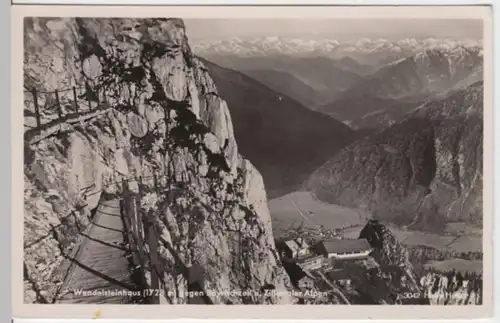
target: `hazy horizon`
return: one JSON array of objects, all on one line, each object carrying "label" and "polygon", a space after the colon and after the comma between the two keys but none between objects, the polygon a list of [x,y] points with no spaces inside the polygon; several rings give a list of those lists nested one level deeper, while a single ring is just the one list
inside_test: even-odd
[{"label": "hazy horizon", "polygon": [[195,41],[232,38],[230,37],[250,38],[270,36],[306,38],[310,39],[321,38],[327,38],[342,41],[353,41],[364,38],[383,38],[390,39],[413,38],[451,38],[459,40],[464,40],[468,39],[479,40],[483,39],[482,30],[482,21],[470,19],[353,19],[337,19],[208,19],[184,19],[189,39]]}]

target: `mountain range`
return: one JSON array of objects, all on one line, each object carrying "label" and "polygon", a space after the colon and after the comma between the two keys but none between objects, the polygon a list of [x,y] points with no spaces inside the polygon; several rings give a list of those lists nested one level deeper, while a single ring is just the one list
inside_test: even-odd
[{"label": "mountain range", "polygon": [[371,65],[381,65],[390,61],[410,56],[429,49],[451,49],[462,46],[471,47],[480,47],[482,43],[476,40],[466,40],[427,38],[422,39],[406,38],[392,40],[383,38],[377,39],[361,39],[349,41],[340,41],[333,39],[308,39],[271,36],[266,37],[244,38],[233,37],[228,39],[219,39],[198,41],[193,44],[193,51],[200,56],[214,55],[261,56],[277,55],[300,56],[325,56],[338,59],[345,57],[352,57],[362,64]]},{"label": "mountain range", "polygon": [[[386,63],[379,65],[362,64],[355,58],[355,54],[337,59],[321,56],[288,55],[271,53],[267,55],[243,56],[232,54],[202,54],[205,58],[222,66],[242,72],[275,91],[291,98],[310,109],[321,112],[347,124],[354,129],[372,128],[379,129],[401,120],[408,112],[437,95],[451,90],[463,88],[483,78],[482,48],[474,45],[450,44],[445,42],[435,44],[422,51],[414,53],[407,57],[397,58],[392,55],[383,55]],[[407,41],[410,45],[415,43]]]},{"label": "mountain range", "polygon": [[436,49],[424,51],[410,57],[396,61],[381,68],[376,72],[357,83],[331,103],[323,106],[318,110],[322,112],[347,123],[355,128],[366,127],[383,127],[398,121],[408,112],[436,95],[445,93],[456,89],[463,88],[482,79],[483,59],[481,50],[477,48],[456,47],[450,50]]},{"label": "mountain range", "polygon": [[363,70],[366,74],[371,67],[365,67],[351,59],[348,63],[347,58],[339,62],[326,57],[319,56],[303,57],[296,57],[284,55],[275,55],[244,57],[232,55],[202,55],[205,59],[224,67],[242,72],[278,92],[286,95],[300,102],[307,107],[314,110],[317,106],[331,102],[341,93],[363,79],[357,71]]}]

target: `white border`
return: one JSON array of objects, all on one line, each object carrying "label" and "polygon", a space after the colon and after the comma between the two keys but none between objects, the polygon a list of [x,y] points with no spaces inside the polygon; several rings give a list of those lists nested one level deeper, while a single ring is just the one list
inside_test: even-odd
[{"label": "white border", "polygon": [[172,5],[230,5],[234,6],[245,5],[262,5],[269,6],[284,5],[291,6],[289,5],[309,6],[324,5],[328,6],[337,5],[375,6],[386,5],[474,5],[489,5],[493,1],[483,0],[478,0],[474,1],[468,0],[449,1],[443,0],[438,1],[422,0],[419,1],[403,0],[396,1],[392,0],[370,1],[369,0],[361,1],[337,0],[338,1],[326,0],[315,0],[311,1],[297,0],[237,0],[222,0],[214,1],[192,0],[171,0],[169,1],[161,0],[69,0],[13,0],[11,4],[30,4],[37,5],[41,4],[60,5],[121,5],[153,6]]}]

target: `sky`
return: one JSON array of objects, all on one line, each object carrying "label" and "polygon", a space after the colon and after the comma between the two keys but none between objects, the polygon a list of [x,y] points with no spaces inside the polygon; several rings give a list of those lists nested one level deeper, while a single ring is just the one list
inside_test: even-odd
[{"label": "sky", "polygon": [[195,41],[215,39],[226,39],[232,37],[244,38],[249,37],[275,36],[305,38],[329,38],[341,41],[357,40],[363,38],[378,38],[399,39],[408,37],[421,38],[435,37],[440,38],[471,39],[478,40],[482,38],[482,21],[469,19],[353,19],[257,19],[184,19],[189,39]]}]

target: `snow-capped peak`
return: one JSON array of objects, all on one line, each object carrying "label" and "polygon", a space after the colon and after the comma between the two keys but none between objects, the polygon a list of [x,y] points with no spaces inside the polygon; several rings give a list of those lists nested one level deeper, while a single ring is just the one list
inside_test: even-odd
[{"label": "snow-capped peak", "polygon": [[419,39],[413,38],[405,38],[394,40],[390,40],[383,38],[374,39],[364,38],[357,40],[341,42],[335,39],[314,39],[294,38],[275,36],[267,36],[245,40],[235,37],[223,40],[209,40],[193,42],[193,50],[199,54],[231,54],[243,56],[272,54],[305,55],[314,53],[341,57],[351,52],[362,53],[375,53],[380,52],[393,53],[398,56],[401,53],[410,54],[414,54],[428,50],[443,50],[447,51],[460,50],[460,48],[478,48],[482,47],[482,42],[474,40],[457,40],[449,38],[442,39],[434,38]]}]

